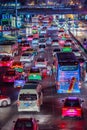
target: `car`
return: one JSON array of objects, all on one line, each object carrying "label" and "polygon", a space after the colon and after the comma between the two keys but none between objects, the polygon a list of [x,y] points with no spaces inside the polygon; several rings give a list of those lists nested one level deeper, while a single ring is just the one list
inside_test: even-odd
[{"label": "car", "polygon": [[33,35],[29,35],[28,37],[27,35],[27,41],[32,41],[33,39]]},{"label": "car", "polygon": [[48,60],[47,62],[46,58],[42,57],[38,57],[35,62],[35,67],[43,68],[47,68]]},{"label": "car", "polygon": [[30,53],[36,56],[38,54],[37,50],[33,48],[30,48],[28,49],[24,52],[29,53]]},{"label": "car", "polygon": [[14,81],[20,77],[20,75],[17,71],[12,69],[8,69],[4,74],[2,80],[3,78],[3,82],[9,83],[13,83]]},{"label": "car", "polygon": [[46,47],[46,39],[44,38],[39,38],[39,43],[37,44],[41,45],[45,45]]},{"label": "car", "polygon": [[52,46],[57,46],[58,48],[59,45],[58,40],[52,40]]},{"label": "car", "polygon": [[22,43],[20,46],[22,52],[26,51],[29,47],[30,48],[32,47],[27,43]]},{"label": "car", "polygon": [[52,41],[51,37],[49,37],[48,39],[47,37],[46,44],[47,45],[51,45]]},{"label": "car", "polygon": [[38,47],[39,38],[38,40],[38,38],[34,38],[32,41],[31,46],[34,48]]},{"label": "car", "polygon": [[17,71],[18,72],[23,72],[23,64],[19,61],[14,61],[11,66],[11,68]]},{"label": "car", "polygon": [[29,72],[28,75],[28,80],[37,80],[41,81],[42,79],[42,75],[40,69],[37,67],[31,67]]},{"label": "car", "polygon": [[2,95],[0,90],[0,107],[5,107],[11,105],[11,101],[10,97],[7,96],[3,94]]},{"label": "car", "polygon": [[24,77],[23,79],[22,76],[19,77],[21,78],[16,79],[14,82],[14,88],[23,88],[26,82],[26,78]]},{"label": "car", "polygon": [[11,100],[8,96],[2,95],[0,95],[0,105],[1,107],[5,107],[11,104]]},{"label": "car", "polygon": [[46,48],[46,46],[44,45],[39,45],[38,52],[45,52]]},{"label": "car", "polygon": [[77,58],[79,58],[83,55],[81,53],[78,49],[74,51],[73,52]]},{"label": "car", "polygon": [[14,60],[13,57],[9,56],[3,56],[1,60],[0,61],[0,67],[10,67],[12,64]]},{"label": "car", "polygon": [[20,58],[20,62],[24,63],[28,62],[32,62],[34,58],[34,55],[30,53],[25,52],[25,53],[22,54]]},{"label": "car", "polygon": [[81,119],[83,116],[82,104],[80,103],[84,102],[84,101],[77,97],[68,97],[63,100],[64,103],[62,109],[62,118],[67,117],[77,117]]},{"label": "car", "polygon": [[53,51],[53,56],[57,53],[61,51],[61,48],[54,48]]},{"label": "car", "polygon": [[15,121],[12,121],[15,123],[13,129],[14,130],[39,130],[38,120],[37,120],[34,118],[28,118],[24,117],[26,118],[19,118]]}]

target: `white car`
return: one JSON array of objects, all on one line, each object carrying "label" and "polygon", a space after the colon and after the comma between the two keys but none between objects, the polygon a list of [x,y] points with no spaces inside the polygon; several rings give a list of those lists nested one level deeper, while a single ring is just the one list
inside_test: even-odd
[{"label": "white car", "polygon": [[30,53],[23,53],[21,57],[20,58],[20,62],[24,62],[22,63],[28,62],[32,62],[34,58],[34,55]]},{"label": "white car", "polygon": [[48,63],[46,59],[42,57],[39,57],[35,62],[35,67],[42,68],[47,68],[47,65]]},{"label": "white car", "polygon": [[8,96],[2,95],[0,95],[0,105],[1,107],[5,107],[11,104],[11,100]]},{"label": "white car", "polygon": [[39,42],[38,38],[34,38],[32,41],[32,45],[33,49],[34,47],[38,47],[38,42]]},{"label": "white car", "polygon": [[52,46],[59,46],[58,40],[52,40]]}]

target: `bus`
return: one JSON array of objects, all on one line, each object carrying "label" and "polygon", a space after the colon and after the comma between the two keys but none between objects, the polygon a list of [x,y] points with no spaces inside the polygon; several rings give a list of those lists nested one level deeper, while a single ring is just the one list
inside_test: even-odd
[{"label": "bus", "polygon": [[57,58],[56,56],[57,60],[57,64],[56,65],[57,69],[56,67],[57,71],[56,76],[56,81],[57,93],[80,93],[81,81],[80,66],[80,65],[77,59],[76,58],[76,57],[73,52],[60,52],[56,54]]},{"label": "bus", "polygon": [[24,112],[22,111],[27,112],[32,112],[30,111],[34,112],[32,111],[39,112],[40,112],[41,105],[43,104],[43,100],[42,85],[41,84],[36,82],[31,82],[33,83],[26,83],[22,89],[20,91],[18,95],[17,105],[18,109],[18,112]]}]

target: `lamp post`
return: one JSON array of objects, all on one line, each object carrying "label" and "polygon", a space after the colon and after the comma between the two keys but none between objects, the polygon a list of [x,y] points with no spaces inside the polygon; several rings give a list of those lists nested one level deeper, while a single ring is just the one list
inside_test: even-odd
[{"label": "lamp post", "polygon": [[15,17],[16,27],[17,29],[17,19],[18,15],[17,6],[17,2],[18,4],[17,0],[15,0]]}]

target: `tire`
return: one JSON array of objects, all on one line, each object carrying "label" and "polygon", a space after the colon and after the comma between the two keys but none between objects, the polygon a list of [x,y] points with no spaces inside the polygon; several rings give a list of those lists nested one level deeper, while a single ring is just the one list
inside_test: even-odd
[{"label": "tire", "polygon": [[1,105],[2,107],[6,107],[8,104],[9,103],[5,100],[6,101],[2,101]]}]

